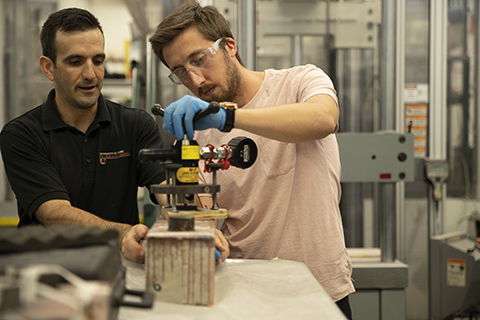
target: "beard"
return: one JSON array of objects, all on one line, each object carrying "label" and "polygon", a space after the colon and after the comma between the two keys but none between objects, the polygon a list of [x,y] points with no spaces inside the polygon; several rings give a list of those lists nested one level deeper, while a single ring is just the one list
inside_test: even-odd
[{"label": "beard", "polygon": [[[210,101],[225,102],[234,102],[239,95],[241,89],[242,83],[240,73],[236,65],[230,60],[228,56],[224,55],[224,59],[226,64],[226,68],[225,73],[227,81],[227,89],[223,90],[210,96]],[[207,91],[216,85],[207,85],[204,87],[200,88],[200,93]]]}]

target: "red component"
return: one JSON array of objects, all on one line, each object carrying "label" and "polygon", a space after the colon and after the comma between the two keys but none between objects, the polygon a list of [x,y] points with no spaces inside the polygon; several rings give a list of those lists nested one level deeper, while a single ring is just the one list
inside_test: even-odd
[{"label": "red component", "polygon": [[212,154],[210,159],[206,159],[205,162],[204,172],[209,173],[211,173],[211,168],[207,167],[207,163],[208,164],[213,162],[214,155],[214,151],[215,147],[213,145],[209,144],[205,146],[208,147],[210,149],[211,153]]},{"label": "red component", "polygon": [[384,174],[380,174],[380,179],[391,179],[391,173],[382,173]]},{"label": "red component", "polygon": [[[221,159],[217,162],[224,165],[218,169],[224,170],[227,170],[230,166],[230,162],[228,159],[229,155],[231,151],[229,145],[225,144],[224,144],[220,147],[224,147],[226,151],[226,155],[225,159]],[[204,172],[209,173],[213,172],[211,168],[207,167],[208,164],[213,163],[214,154],[214,150],[215,148],[213,145],[209,144],[205,146],[211,150],[212,155],[210,159],[205,159],[205,163]]]},{"label": "red component", "polygon": [[219,169],[226,170],[230,167],[230,163],[228,159],[229,157],[230,151],[230,147],[226,144],[224,144],[220,147],[224,147],[226,151],[226,155],[225,159],[223,159],[219,160],[219,163],[223,163],[223,167],[222,167]]}]

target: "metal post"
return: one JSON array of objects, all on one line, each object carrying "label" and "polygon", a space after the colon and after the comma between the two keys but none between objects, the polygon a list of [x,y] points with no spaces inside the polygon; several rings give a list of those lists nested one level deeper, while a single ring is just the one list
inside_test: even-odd
[{"label": "metal post", "polygon": [[[219,208],[217,202],[217,192],[213,192],[213,204],[212,209],[214,210],[218,210]],[[212,172],[213,178],[212,176],[213,185],[216,186],[217,184],[217,168],[212,168]]]},{"label": "metal post", "polygon": [[302,41],[302,36],[298,34],[296,34],[291,37],[292,41],[291,56],[292,66],[297,66],[302,64],[302,44],[301,39]]},{"label": "metal post", "polygon": [[239,49],[240,51],[240,55],[244,62],[247,69],[252,70],[256,70],[256,0],[245,0],[243,1],[238,1],[237,8],[238,22],[242,25],[237,29],[239,30],[237,40],[240,45]]},{"label": "metal post", "polygon": [[[429,111],[428,134],[428,155],[431,160],[445,160],[447,153],[447,129],[447,92],[447,49],[448,1],[430,1],[430,30],[429,61],[430,65],[429,70]],[[438,277],[435,277],[435,265],[438,264],[438,250],[437,246],[432,246],[432,238],[443,233],[444,217],[444,209],[445,197],[440,201],[433,200],[433,186],[429,185],[428,209],[429,213],[429,273],[430,277],[429,282],[429,317],[434,316],[437,312],[441,293],[438,289]],[[442,192],[446,196],[446,184],[444,184]]]},{"label": "metal post", "polygon": [[[339,59],[340,63],[345,70],[344,73],[349,75],[340,84],[345,87],[340,89],[344,93],[342,97],[348,95],[349,99],[345,99],[341,103],[343,110],[343,114],[341,127],[344,132],[362,132],[362,106],[360,102],[363,100],[362,81],[359,70],[361,65],[361,59],[359,50],[355,49],[349,49],[347,50],[341,50],[339,54]],[[347,247],[364,247],[364,212],[362,203],[364,199],[362,189],[362,183],[354,183],[351,182],[342,184],[342,199],[340,204],[344,227],[345,239]]]},{"label": "metal post", "polygon": [[[397,1],[382,1],[382,28],[381,33],[382,43],[380,59],[381,72],[380,75],[381,99],[382,103],[380,126],[381,130],[395,130],[395,110],[396,102],[395,98],[396,86],[396,76],[395,72],[396,58],[396,7]],[[396,258],[396,227],[395,184],[381,183],[377,201],[381,202],[379,216],[382,222],[380,225],[380,236],[381,258],[382,262],[393,262]]]},{"label": "metal post", "polygon": [[[395,85],[397,94],[395,98],[397,107],[395,108],[396,116],[396,131],[402,132],[406,132],[405,117],[405,101],[403,93],[405,85],[405,32],[406,10],[406,0],[397,0],[396,9],[397,16],[396,23],[396,61],[395,65],[396,83]],[[397,214],[396,221],[396,258],[404,262],[407,260],[406,236],[406,219],[405,196],[405,182],[398,182],[396,185],[396,210]]]},{"label": "metal post", "polygon": [[[447,72],[447,25],[448,21],[447,16],[447,2],[443,1],[431,1],[430,4],[430,69],[429,79],[430,85],[430,95],[429,97],[430,105],[428,141],[429,145],[429,158],[433,160],[445,160],[447,152],[446,150],[447,132],[447,106],[446,86]],[[444,200],[437,203],[429,196],[430,230],[430,236],[438,235],[443,233],[444,215]],[[446,194],[446,186],[444,186],[443,194]],[[431,195],[431,186],[429,186]]]}]

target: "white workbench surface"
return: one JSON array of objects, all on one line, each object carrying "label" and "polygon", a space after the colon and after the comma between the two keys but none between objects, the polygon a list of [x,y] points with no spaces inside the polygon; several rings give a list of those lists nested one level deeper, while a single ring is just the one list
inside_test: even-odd
[{"label": "white workbench surface", "polygon": [[[215,278],[215,293],[214,306],[210,307],[184,305],[155,301],[152,309],[143,309],[128,307],[121,307],[117,319],[122,320],[140,319],[144,320],[155,319],[173,319],[177,320],[186,319],[246,319],[250,320],[259,319],[273,319],[277,320],[286,319],[327,319],[331,320],[340,319],[346,319],[343,314],[316,280],[306,266],[302,263],[283,260],[268,261],[262,260],[228,260],[216,267]],[[135,290],[145,290],[145,273],[144,266],[125,260],[124,264],[127,268],[127,288]]]}]

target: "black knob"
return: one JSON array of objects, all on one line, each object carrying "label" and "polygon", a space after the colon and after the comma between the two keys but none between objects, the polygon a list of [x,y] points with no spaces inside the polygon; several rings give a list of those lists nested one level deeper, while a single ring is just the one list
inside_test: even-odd
[{"label": "black knob", "polygon": [[252,139],[246,137],[237,137],[231,140],[228,144],[231,150],[229,158],[230,164],[234,166],[239,168],[244,169],[248,168],[252,166],[256,160],[258,151],[257,147],[255,143]]}]

